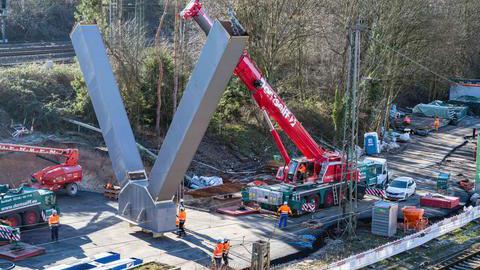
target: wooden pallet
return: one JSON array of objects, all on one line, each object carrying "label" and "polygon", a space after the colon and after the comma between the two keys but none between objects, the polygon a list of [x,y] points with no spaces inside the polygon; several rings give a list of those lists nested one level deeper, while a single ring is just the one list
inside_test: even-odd
[{"label": "wooden pallet", "polygon": [[104,191],[104,195],[107,199],[114,200],[118,200],[118,197],[120,192],[120,188],[114,187],[114,189],[105,189]]}]

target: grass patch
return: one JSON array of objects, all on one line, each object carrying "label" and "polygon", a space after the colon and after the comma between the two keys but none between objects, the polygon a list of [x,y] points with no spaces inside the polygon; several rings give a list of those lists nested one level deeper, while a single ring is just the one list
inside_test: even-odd
[{"label": "grass patch", "polygon": [[151,262],[131,269],[138,270],[174,270],[181,269],[178,267],[171,266],[169,265],[163,264],[156,262]]}]

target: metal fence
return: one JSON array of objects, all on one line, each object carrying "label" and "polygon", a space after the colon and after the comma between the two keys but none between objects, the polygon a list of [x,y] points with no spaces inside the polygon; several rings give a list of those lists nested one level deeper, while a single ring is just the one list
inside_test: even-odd
[{"label": "metal fence", "polygon": [[429,241],[462,227],[474,220],[480,218],[480,207],[470,207],[460,214],[443,220],[428,227],[423,230],[400,239],[383,245],[378,247],[333,263],[328,265],[323,269],[358,269],[378,262],[403,252],[414,248],[424,244]]}]

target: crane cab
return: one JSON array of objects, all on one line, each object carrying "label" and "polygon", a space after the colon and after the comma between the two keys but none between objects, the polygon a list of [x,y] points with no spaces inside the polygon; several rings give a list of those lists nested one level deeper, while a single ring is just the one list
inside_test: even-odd
[{"label": "crane cab", "polygon": [[311,182],[315,182],[318,178],[319,173],[320,169],[320,166],[316,165],[315,161],[303,158],[293,158],[287,166],[280,167],[277,172],[276,178],[278,180],[290,183],[294,183],[301,184]]},{"label": "crane cab", "polygon": [[[317,161],[313,159],[299,158],[293,158],[287,166],[280,167],[277,172],[276,179],[288,183],[296,184],[315,183],[324,183],[337,182],[341,181],[343,176],[341,172],[346,170],[339,157],[331,157],[322,162]],[[354,178],[358,178],[357,174],[355,174]],[[347,179],[351,177],[347,175]]]}]

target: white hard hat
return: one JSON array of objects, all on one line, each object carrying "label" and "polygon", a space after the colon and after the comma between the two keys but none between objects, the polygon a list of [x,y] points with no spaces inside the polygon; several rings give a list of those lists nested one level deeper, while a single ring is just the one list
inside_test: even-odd
[{"label": "white hard hat", "polygon": [[286,205],[289,203],[286,201],[285,200],[283,204]]},{"label": "white hard hat", "polygon": [[183,203],[184,201],[184,199],[180,199],[180,203]]},{"label": "white hard hat", "polygon": [[52,214],[55,215],[57,214],[57,212],[54,208],[54,210],[52,210]]}]

